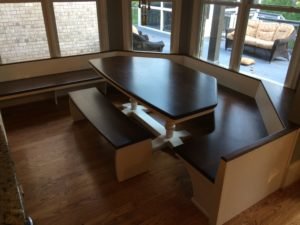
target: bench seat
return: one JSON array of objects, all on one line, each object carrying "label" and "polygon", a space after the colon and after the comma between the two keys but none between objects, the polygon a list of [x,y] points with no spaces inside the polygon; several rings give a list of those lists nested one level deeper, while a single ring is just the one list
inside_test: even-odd
[{"label": "bench seat", "polygon": [[281,188],[286,178],[286,169],[289,163],[290,158],[293,153],[295,144],[300,131],[295,128],[283,129],[278,131],[269,133],[264,122],[260,111],[255,100],[234,92],[223,87],[219,86],[219,101],[213,117],[205,116],[193,122],[199,126],[206,126],[203,132],[188,141],[184,144],[173,149],[178,157],[181,159],[191,179],[193,191],[192,201],[208,218],[211,225],[221,225],[275,191]]},{"label": "bench seat", "polygon": [[93,82],[103,81],[103,78],[91,69],[75,71],[43,76],[22,79],[9,81],[0,82],[0,99],[5,99],[17,97],[21,95],[23,96],[32,94],[37,93],[45,92],[53,90],[65,88],[69,86],[73,86]]},{"label": "bench seat", "polygon": [[69,93],[70,99],[70,108],[74,121],[78,121],[86,118],[96,130],[116,149],[115,162],[116,171],[118,180],[122,181],[144,172],[148,170],[152,152],[151,141],[151,134],[137,123],[124,114],[118,109],[95,88],[86,89],[72,92]]}]

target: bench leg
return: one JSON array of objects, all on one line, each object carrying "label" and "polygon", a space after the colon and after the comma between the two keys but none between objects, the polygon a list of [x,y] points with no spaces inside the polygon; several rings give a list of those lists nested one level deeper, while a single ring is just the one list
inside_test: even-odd
[{"label": "bench leg", "polygon": [[82,120],[86,119],[85,118],[82,114],[78,109],[76,105],[75,105],[71,99],[69,99],[69,104],[70,112],[74,121],[74,122]]},{"label": "bench leg", "polygon": [[130,145],[120,149],[116,150],[115,159],[115,165],[117,178],[119,182],[123,181],[130,178],[148,171],[149,169],[151,158],[152,152],[152,148],[151,141],[149,138],[148,140],[142,141],[138,143]]}]

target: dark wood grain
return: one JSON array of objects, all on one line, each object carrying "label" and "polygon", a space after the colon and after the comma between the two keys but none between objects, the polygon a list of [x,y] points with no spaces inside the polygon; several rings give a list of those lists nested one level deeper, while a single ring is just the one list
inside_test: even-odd
[{"label": "dark wood grain", "polygon": [[164,115],[173,119],[178,119],[210,109],[214,108],[217,104],[217,82],[214,77],[204,74],[173,62],[167,59],[155,58],[133,57],[118,56],[106,58],[90,60],[91,65],[107,79],[111,83],[135,98]]},{"label": "dark wood grain", "polygon": [[63,73],[44,76],[28,78],[24,79],[10,81],[0,82],[0,97],[5,96],[13,95],[33,91],[37,91],[42,89],[59,87],[62,86],[67,85],[96,80],[103,79],[96,72],[91,69],[86,70],[76,71]]},{"label": "dark wood grain", "polygon": [[293,124],[288,120],[289,112],[291,108],[294,96],[295,96],[295,90],[280,86],[270,82],[264,81],[262,81],[264,87],[273,104],[273,105],[277,112],[281,120],[285,126],[286,127],[293,127]]},{"label": "dark wood grain", "polygon": [[140,126],[134,121],[130,120],[126,115],[116,108],[95,88],[87,89],[76,91],[69,93],[71,100],[78,108],[81,112],[98,131],[117,149],[128,145],[136,143],[140,141],[148,139],[151,137],[150,133]]},{"label": "dark wood grain", "polygon": [[[15,162],[18,178],[25,192],[25,204],[27,212],[31,215],[36,224],[49,225],[129,225],[139,224],[172,225],[176,224],[185,225],[209,225],[208,219],[191,203],[192,191],[190,179],[181,161],[169,155],[164,151],[154,151],[150,172],[122,183],[116,182],[113,162],[114,152],[111,145],[97,135],[94,128],[86,121],[80,122],[74,127],[69,112],[67,99],[61,99],[56,106],[53,101],[38,102],[11,108],[3,109],[3,117],[7,130],[12,158]],[[276,192],[225,224],[227,225],[299,225],[300,197],[300,182],[286,190]],[[192,123],[194,134],[200,133],[196,129],[196,125]]]},{"label": "dark wood grain", "polygon": [[178,154],[212,181],[214,181],[221,158],[246,146],[256,142],[262,138],[267,136],[267,132],[257,106],[255,100],[249,97],[221,86],[219,86],[219,102],[216,108],[214,116],[210,115],[189,122],[195,124],[192,126],[203,127],[201,134],[198,130],[198,134],[192,131],[193,139],[189,140],[185,144],[174,149]]}]

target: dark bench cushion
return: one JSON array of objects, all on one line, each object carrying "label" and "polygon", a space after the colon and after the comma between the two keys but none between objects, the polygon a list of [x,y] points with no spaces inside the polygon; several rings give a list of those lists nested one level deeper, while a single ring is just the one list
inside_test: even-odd
[{"label": "dark bench cushion", "polygon": [[116,149],[148,139],[151,137],[151,134],[133,120],[132,120],[121,112],[121,111],[111,104],[112,103],[95,88],[90,88],[86,89],[69,93],[71,101],[76,105],[79,110],[87,119]]},{"label": "dark bench cushion", "polygon": [[11,81],[0,82],[0,97],[8,96],[13,95],[20,94],[28,92],[36,91],[49,88],[62,87],[60,86],[75,84],[85,82],[102,79],[100,75],[99,75],[91,69],[86,70],[75,71],[63,73],[52,75],[43,76]]}]

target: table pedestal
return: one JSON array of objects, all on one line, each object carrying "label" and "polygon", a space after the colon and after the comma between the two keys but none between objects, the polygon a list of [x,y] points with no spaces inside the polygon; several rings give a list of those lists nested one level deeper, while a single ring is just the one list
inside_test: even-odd
[{"label": "table pedestal", "polygon": [[158,149],[163,147],[167,145],[170,147],[175,147],[180,145],[183,144],[182,139],[182,138],[190,136],[190,134],[186,131],[175,131],[176,126],[174,122],[170,120],[167,120],[164,126],[153,118],[147,113],[148,109],[145,107],[137,104],[137,102],[133,100],[129,100],[131,102],[123,105],[124,109],[122,111],[124,114],[133,116],[153,133],[157,137],[152,141],[152,145],[153,149]]}]

